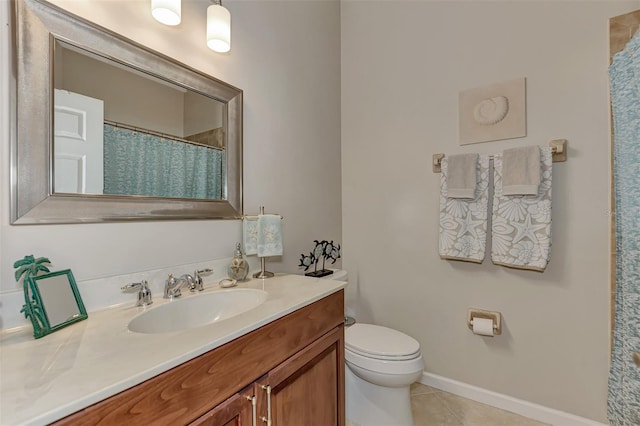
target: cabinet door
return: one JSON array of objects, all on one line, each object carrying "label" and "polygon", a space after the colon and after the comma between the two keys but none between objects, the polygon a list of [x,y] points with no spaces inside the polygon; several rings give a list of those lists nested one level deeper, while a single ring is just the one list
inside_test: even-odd
[{"label": "cabinet door", "polygon": [[[341,325],[323,336],[277,367],[268,374],[267,380],[270,387],[270,405],[273,426],[344,426],[345,421],[344,400],[344,327]],[[263,416],[267,408],[260,404],[258,408],[259,417]]]},{"label": "cabinet door", "polygon": [[255,424],[254,417],[255,413],[253,408],[255,403],[255,399],[254,386],[252,385],[231,397],[208,412],[190,424],[189,426],[251,426]]}]

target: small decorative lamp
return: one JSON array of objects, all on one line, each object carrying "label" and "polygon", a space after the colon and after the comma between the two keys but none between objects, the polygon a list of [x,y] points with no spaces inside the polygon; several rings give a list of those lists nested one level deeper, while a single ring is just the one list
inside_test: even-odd
[{"label": "small decorative lamp", "polygon": [[216,3],[208,7],[207,12],[207,46],[216,52],[223,53],[230,51],[231,41],[230,39],[231,35],[231,20],[230,13],[226,8],[221,5],[221,0],[216,0]]},{"label": "small decorative lamp", "polygon": [[181,23],[181,0],[151,0],[152,15],[156,20],[165,25],[175,26]]}]

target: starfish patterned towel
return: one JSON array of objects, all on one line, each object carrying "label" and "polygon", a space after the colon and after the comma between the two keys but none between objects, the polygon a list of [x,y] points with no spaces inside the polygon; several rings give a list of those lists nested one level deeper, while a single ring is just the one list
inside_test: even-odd
[{"label": "starfish patterned towel", "polygon": [[541,170],[540,175],[541,179],[537,196],[525,196],[519,195],[509,196],[503,195],[502,178],[502,154],[495,154],[494,159],[494,190],[492,224],[492,262],[496,264],[515,268],[533,270],[543,272],[550,258],[551,238],[551,203],[552,181],[552,156],[551,147],[540,148]]},{"label": "starfish patterned towel", "polygon": [[439,254],[442,259],[467,261],[477,263],[483,263],[485,255],[488,210],[489,166],[489,155],[480,155],[476,167],[476,176],[477,182],[474,199],[456,199],[447,197],[447,180],[448,164],[447,157],[443,158],[441,164],[441,181],[439,227],[440,236],[439,241]]}]

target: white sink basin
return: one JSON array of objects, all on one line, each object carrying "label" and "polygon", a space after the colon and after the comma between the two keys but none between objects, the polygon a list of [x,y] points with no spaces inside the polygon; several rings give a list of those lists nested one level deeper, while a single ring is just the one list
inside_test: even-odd
[{"label": "white sink basin", "polygon": [[134,332],[143,333],[164,333],[185,330],[221,321],[250,310],[262,304],[267,299],[267,292],[253,289],[234,289],[230,290],[222,290],[199,295],[187,296],[172,301],[166,304],[153,308],[134,317],[128,324],[128,329]]}]

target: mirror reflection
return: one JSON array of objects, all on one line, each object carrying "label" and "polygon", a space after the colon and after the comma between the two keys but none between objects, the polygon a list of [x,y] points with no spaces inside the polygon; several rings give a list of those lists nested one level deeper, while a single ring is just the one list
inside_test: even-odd
[{"label": "mirror reflection", "polygon": [[225,104],[213,98],[149,74],[63,41],[56,40],[54,50],[54,93],[53,192],[59,194],[84,194],[127,195],[171,198],[226,199]]},{"label": "mirror reflection", "polygon": [[58,275],[52,274],[45,277],[36,277],[32,278],[37,286],[41,300],[50,328],[55,327],[77,318],[82,314],[70,283],[69,278],[66,274]]}]

